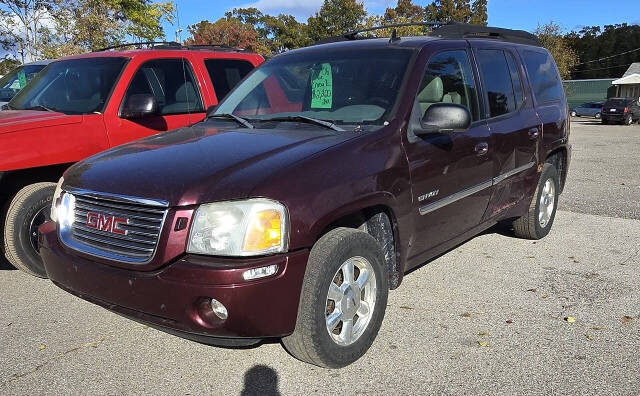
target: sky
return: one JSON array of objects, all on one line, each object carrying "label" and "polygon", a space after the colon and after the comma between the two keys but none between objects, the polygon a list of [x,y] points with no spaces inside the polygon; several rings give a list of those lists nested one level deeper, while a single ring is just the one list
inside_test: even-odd
[{"label": "sky", "polygon": [[[621,23],[640,23],[640,0],[609,0],[605,1],[587,0],[488,0],[489,25],[500,27],[532,31],[540,24],[544,24],[552,20],[557,23],[566,31],[577,29],[583,26],[603,25]],[[187,38],[186,27],[204,19],[214,21],[223,16],[225,12],[235,8],[253,6],[265,13],[274,14],[284,13],[294,15],[299,21],[304,21],[319,9],[324,0],[178,0],[172,0],[177,4],[179,15],[179,24],[184,30],[181,34],[181,39]],[[386,7],[395,7],[397,0],[362,0],[369,13],[383,13]],[[164,25],[167,40],[174,40],[178,23]],[[415,4],[425,6],[432,0],[414,0]]]}]

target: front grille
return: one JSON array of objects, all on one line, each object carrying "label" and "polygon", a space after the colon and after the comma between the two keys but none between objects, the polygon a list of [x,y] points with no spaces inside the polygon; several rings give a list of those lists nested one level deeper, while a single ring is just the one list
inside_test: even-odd
[{"label": "front grille", "polygon": [[[125,262],[141,264],[151,261],[156,251],[162,228],[167,211],[166,203],[128,197],[102,196],[97,193],[85,193],[71,192],[75,199],[74,220],[68,230],[61,229],[61,236],[64,243],[75,249],[92,255]],[[114,232],[112,227],[116,218],[119,219],[117,227],[118,233]]]}]

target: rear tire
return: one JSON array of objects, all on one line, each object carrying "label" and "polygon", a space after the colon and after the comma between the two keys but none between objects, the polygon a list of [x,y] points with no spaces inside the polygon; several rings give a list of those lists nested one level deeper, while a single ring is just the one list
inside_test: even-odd
[{"label": "rear tire", "polygon": [[13,198],[8,209],[4,226],[4,249],[7,260],[15,267],[31,275],[43,278],[48,278],[38,250],[37,241],[37,227],[50,219],[50,212],[51,204],[56,185],[55,183],[43,182],[29,185],[21,189]]},{"label": "rear tire", "polygon": [[513,223],[513,227],[515,235],[521,238],[536,240],[542,238],[548,234],[553,224],[556,212],[559,193],[558,191],[559,181],[557,170],[553,164],[545,163],[542,170],[539,181],[527,214],[517,219]]},{"label": "rear tire", "polygon": [[[382,250],[374,238],[365,232],[349,228],[337,228],[322,236],[311,249],[303,283],[295,329],[292,334],[282,339],[284,347],[295,357],[308,363],[327,368],[340,368],[352,363],[364,355],[372,344],[380,328],[385,312],[388,294],[388,275]],[[345,269],[350,264],[352,269],[350,277]]]},{"label": "rear tire", "polygon": [[624,123],[625,125],[629,126],[633,124],[633,120],[632,115],[628,115],[625,120]]}]

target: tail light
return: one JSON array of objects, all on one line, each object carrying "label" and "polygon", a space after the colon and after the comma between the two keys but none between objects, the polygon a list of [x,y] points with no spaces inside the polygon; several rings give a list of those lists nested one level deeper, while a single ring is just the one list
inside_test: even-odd
[{"label": "tail light", "polygon": [[624,109],[624,113],[628,113],[628,107],[625,107]]}]

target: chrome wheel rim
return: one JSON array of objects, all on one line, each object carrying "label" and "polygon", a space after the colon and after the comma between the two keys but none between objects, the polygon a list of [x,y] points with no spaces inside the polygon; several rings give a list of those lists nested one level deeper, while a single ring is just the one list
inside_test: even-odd
[{"label": "chrome wheel rim", "polygon": [[554,180],[550,178],[545,181],[543,189],[540,197],[539,210],[538,218],[540,226],[543,228],[547,226],[550,220],[553,213],[555,202],[555,185]]},{"label": "chrome wheel rim", "polygon": [[326,327],[331,339],[339,345],[344,346],[350,345],[357,341],[367,328],[369,324],[375,308],[376,298],[376,277],[371,263],[363,257],[358,256],[347,259],[336,272],[329,286],[327,295],[325,311]]}]

